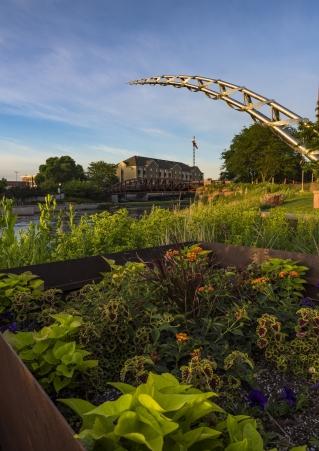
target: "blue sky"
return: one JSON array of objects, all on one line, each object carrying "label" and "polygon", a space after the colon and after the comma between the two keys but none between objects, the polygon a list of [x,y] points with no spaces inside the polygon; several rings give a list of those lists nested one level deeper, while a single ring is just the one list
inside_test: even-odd
[{"label": "blue sky", "polygon": [[229,109],[223,102],[214,102],[201,95],[167,87],[129,86],[127,81],[153,75],[185,73],[223,79],[249,88],[281,103],[302,116],[313,119],[319,79],[319,3],[315,0],[267,0],[192,1],[95,0],[0,0],[0,177],[15,179],[14,170],[20,174],[36,172],[39,165],[49,156],[68,154],[85,167],[92,161],[101,160],[117,162],[134,154],[192,162],[191,138],[196,135],[199,145],[198,164],[207,176],[217,176],[221,162],[220,155],[243,126],[252,123],[249,116]]}]

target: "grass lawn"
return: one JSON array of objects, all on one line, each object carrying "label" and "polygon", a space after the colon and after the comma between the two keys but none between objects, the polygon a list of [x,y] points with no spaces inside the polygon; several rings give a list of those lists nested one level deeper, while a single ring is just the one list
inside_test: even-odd
[{"label": "grass lawn", "polygon": [[283,205],[275,208],[286,211],[288,213],[294,213],[299,214],[301,213],[310,214],[314,213],[319,210],[313,210],[313,194],[308,192],[306,193],[302,193],[286,200]]}]

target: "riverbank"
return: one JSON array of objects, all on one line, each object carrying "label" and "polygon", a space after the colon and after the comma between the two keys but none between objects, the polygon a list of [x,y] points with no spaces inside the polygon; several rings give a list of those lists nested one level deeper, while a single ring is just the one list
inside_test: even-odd
[{"label": "riverbank", "polygon": [[[151,201],[143,201],[121,202],[117,203],[111,202],[87,203],[76,203],[70,202],[58,203],[56,209],[58,211],[66,211],[69,209],[69,205],[72,204],[74,211],[79,212],[95,212],[107,210],[113,212],[121,208],[132,209],[136,209],[136,208],[149,210],[153,207],[167,208],[175,206],[188,206],[192,203],[190,199],[175,200]],[[25,205],[21,206],[13,206],[13,215],[25,217],[39,215],[40,211],[38,205]]]}]

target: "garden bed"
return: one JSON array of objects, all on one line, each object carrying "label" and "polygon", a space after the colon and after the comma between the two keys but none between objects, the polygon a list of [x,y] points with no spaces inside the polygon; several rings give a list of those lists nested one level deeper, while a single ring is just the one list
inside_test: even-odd
[{"label": "garden bed", "polygon": [[[81,450],[80,442],[72,438],[72,431],[54,405],[52,400],[78,433],[81,429],[81,422],[70,406],[86,420],[81,433],[87,449],[218,449],[259,451],[277,446],[279,450],[288,450],[300,444],[319,450],[318,406],[319,402],[319,356],[318,349],[319,303],[318,299],[319,257],[278,251],[212,244],[200,246],[170,246],[110,255],[114,262],[97,257],[9,270],[14,276],[0,277],[0,299],[2,303],[2,330],[7,329],[5,336],[36,376],[50,397],[51,402],[21,361],[0,336],[0,349],[4,364],[0,368],[1,404],[8,413],[0,425],[0,445],[5,450]],[[195,410],[204,412],[196,418],[183,423],[178,412],[183,404],[185,418]],[[165,393],[186,398],[179,407],[168,403]],[[209,400],[214,391],[219,395],[213,400],[229,414],[225,423],[226,414]],[[44,279],[44,291],[42,282],[26,274],[26,268]],[[58,398],[81,398],[91,402],[69,401],[59,402]],[[190,384],[203,392],[192,392],[182,384]],[[146,409],[147,417],[141,430],[141,412]],[[129,407],[122,408],[129,397],[136,401]],[[114,388],[105,382],[121,380]],[[145,401],[147,393],[153,393],[153,400]],[[111,424],[107,418],[111,418],[114,431],[107,431]],[[167,432],[174,422],[177,429]],[[127,393],[114,402],[120,395],[120,391]],[[89,422],[86,418],[94,418],[94,424]],[[168,373],[172,376],[154,376]],[[100,410],[92,411],[102,403]]]}]

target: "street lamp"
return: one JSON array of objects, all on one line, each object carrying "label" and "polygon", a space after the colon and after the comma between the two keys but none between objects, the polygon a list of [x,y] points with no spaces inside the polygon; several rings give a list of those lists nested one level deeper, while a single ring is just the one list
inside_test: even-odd
[{"label": "street lamp", "polygon": [[62,183],[60,183],[62,182],[58,183],[58,199],[61,200],[61,189]]}]

